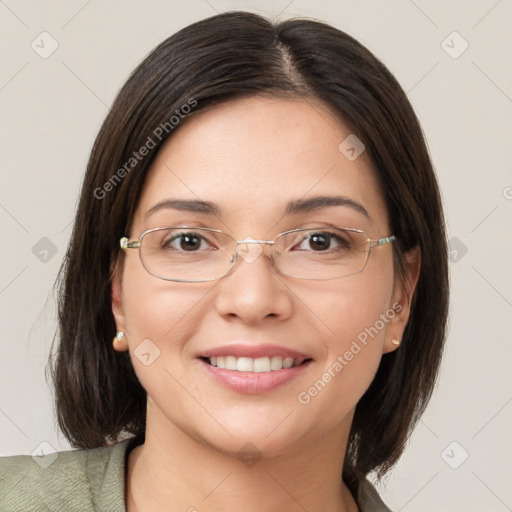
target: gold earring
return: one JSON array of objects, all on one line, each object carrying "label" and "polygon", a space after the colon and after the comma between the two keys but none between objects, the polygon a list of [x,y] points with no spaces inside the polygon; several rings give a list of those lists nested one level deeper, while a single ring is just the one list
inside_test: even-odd
[{"label": "gold earring", "polygon": [[126,342],[123,331],[118,331],[113,339],[112,343],[115,350],[121,350],[125,349]]},{"label": "gold earring", "polygon": [[393,344],[398,346],[399,344],[400,346],[401,341],[398,339],[393,338],[391,341]]}]

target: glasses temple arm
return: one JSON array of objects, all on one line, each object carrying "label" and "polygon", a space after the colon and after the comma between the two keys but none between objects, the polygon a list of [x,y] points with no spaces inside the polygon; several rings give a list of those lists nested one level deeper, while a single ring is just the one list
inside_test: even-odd
[{"label": "glasses temple arm", "polygon": [[388,237],[384,237],[376,241],[375,240],[375,245],[379,247],[391,242],[396,241],[397,239],[397,237],[393,235],[392,235]]},{"label": "glasses temple arm", "polygon": [[124,237],[120,239],[120,245],[121,249],[138,248],[140,247],[140,243],[138,240],[134,241],[129,241],[127,237]]}]

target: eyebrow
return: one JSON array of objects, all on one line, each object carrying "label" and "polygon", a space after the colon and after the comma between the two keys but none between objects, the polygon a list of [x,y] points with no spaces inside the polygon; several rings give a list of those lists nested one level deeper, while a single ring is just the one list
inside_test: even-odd
[{"label": "eyebrow", "polygon": [[[344,206],[349,207],[361,214],[370,219],[368,211],[359,203],[347,197],[341,196],[317,196],[306,199],[298,199],[289,202],[285,210],[285,215],[291,215],[306,212],[316,211],[325,208],[337,206]],[[219,206],[212,202],[199,200],[185,200],[168,198],[152,206],[145,214],[145,218],[156,212],[165,209],[174,209],[182,211],[194,212],[212,216],[221,216],[221,210]]]},{"label": "eyebrow", "polygon": [[370,220],[370,216],[367,210],[358,202],[343,196],[317,196],[307,199],[301,199],[292,201],[286,206],[285,215],[293,214],[303,212],[308,212],[335,206],[347,206],[362,214]]},{"label": "eyebrow", "polygon": [[182,211],[196,212],[212,216],[220,216],[220,208],[211,202],[199,200],[184,200],[168,198],[154,205],[146,212],[145,216],[146,218],[156,212],[165,209],[170,209],[170,208]]}]

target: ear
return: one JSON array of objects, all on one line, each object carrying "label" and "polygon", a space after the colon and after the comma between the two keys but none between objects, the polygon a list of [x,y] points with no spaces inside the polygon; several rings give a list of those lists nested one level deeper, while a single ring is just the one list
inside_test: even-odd
[{"label": "ear", "polygon": [[421,266],[421,252],[418,245],[405,254],[405,275],[396,279],[393,296],[390,309],[394,311],[394,315],[390,320],[386,332],[386,337],[383,349],[383,353],[390,352],[398,348],[403,337],[404,332],[409,319],[411,308],[412,299],[418,282]]},{"label": "ear", "polygon": [[[126,326],[122,297],[122,266],[120,265],[118,260],[114,266],[113,275],[111,282],[111,292],[112,310],[114,315],[117,332],[125,332],[125,324]],[[126,336],[121,339],[115,339],[113,344],[114,350],[120,351],[124,351],[128,350],[128,345],[126,341]]]}]

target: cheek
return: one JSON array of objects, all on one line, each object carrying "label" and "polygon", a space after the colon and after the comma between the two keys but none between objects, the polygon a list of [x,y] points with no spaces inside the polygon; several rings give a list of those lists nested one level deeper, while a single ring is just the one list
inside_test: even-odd
[{"label": "cheek", "polygon": [[[384,261],[372,265],[370,261],[366,269],[361,273],[338,280],[324,281],[320,290],[317,284],[312,284],[311,289],[305,290],[310,298],[309,302],[313,313],[322,320],[324,343],[332,358],[334,353],[343,352],[348,349],[353,341],[359,339],[364,345],[366,332],[368,350],[364,352],[376,351],[378,353],[382,348],[382,343],[389,321],[382,322],[381,317],[389,309],[393,291],[393,273],[392,262]],[[369,339],[374,341],[370,347]],[[378,332],[372,329],[376,326]],[[367,335],[370,330],[372,335]]]},{"label": "cheek", "polygon": [[340,280],[337,284],[333,281],[325,285],[323,296],[326,300],[317,310],[325,325],[323,340],[325,355],[308,387],[299,390],[297,397],[298,402],[305,407],[304,412],[310,415],[321,417],[324,424],[333,426],[351,410],[356,406],[358,401],[372,382],[381,360],[386,330],[395,313],[389,303],[393,288],[392,271],[375,273],[368,267],[363,273]]},{"label": "cheek", "polygon": [[[340,300],[340,310],[337,328],[343,332],[340,349],[350,350],[357,354],[358,363],[369,365],[376,371],[382,352],[387,328],[392,317],[390,313],[390,302],[393,292],[393,271],[391,262],[383,262],[379,265],[371,265],[370,261],[368,266],[363,273],[349,277],[353,280],[347,284],[347,288]],[[360,352],[357,346],[361,347]],[[348,353],[347,358],[351,357]]]},{"label": "cheek", "polygon": [[123,282],[123,303],[126,321],[126,333],[133,366],[143,386],[149,377],[153,378],[155,374],[154,370],[158,368],[162,370],[175,364],[177,360],[183,358],[190,349],[185,342],[191,338],[200,326],[198,318],[202,309],[202,301],[212,285],[169,282],[153,277],[137,262],[131,262],[126,267]]}]

